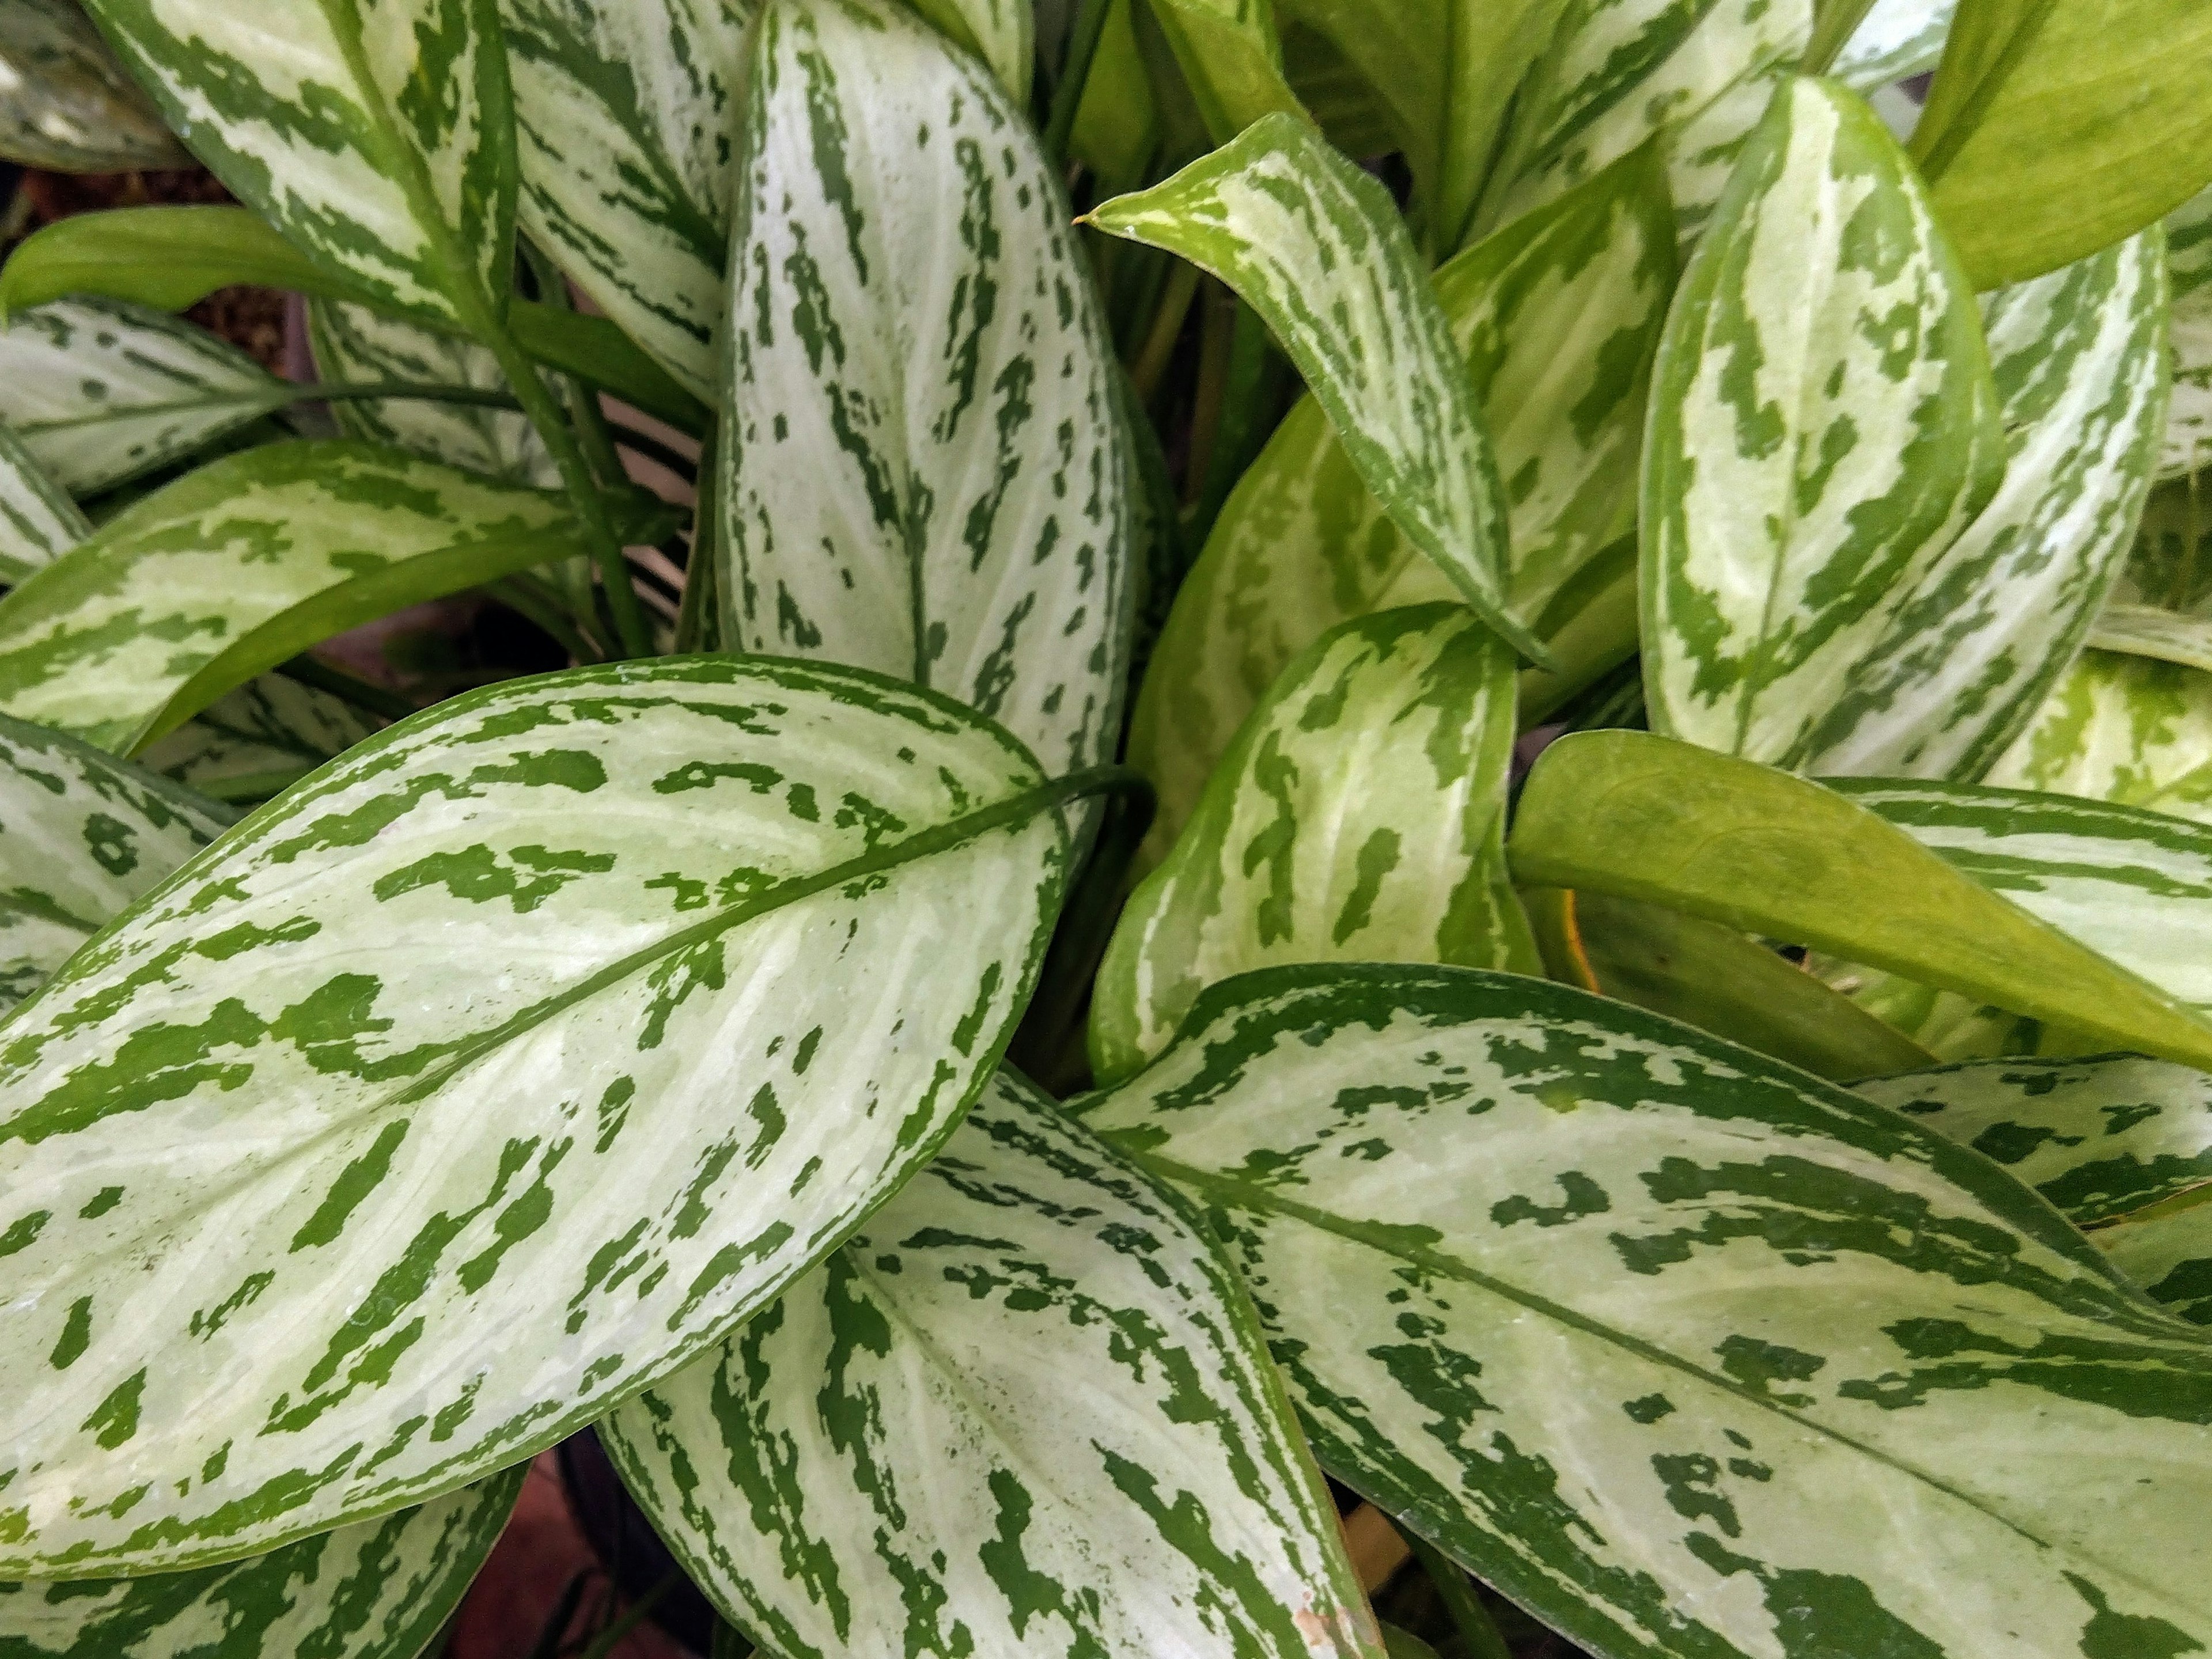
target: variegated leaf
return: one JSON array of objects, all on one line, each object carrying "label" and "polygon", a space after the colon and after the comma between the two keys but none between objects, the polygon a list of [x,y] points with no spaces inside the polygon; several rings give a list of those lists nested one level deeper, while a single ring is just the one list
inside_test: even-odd
[{"label": "variegated leaf", "polygon": [[2182,665],[2199,670],[2212,670],[2212,619],[2141,605],[2108,605],[2099,612],[2087,641],[2094,649]]},{"label": "variegated leaf", "polygon": [[624,331],[699,398],[714,399],[714,331],[723,305],[731,195],[738,165],[733,124],[740,100],[741,59],[751,0],[651,0],[607,7],[586,0],[498,0],[510,58],[520,153],[521,226]]},{"label": "variegated leaf", "polygon": [[2075,1030],[2109,1046],[2127,1047],[2212,1068],[2212,1026],[2175,994],[2150,984],[1984,887],[1871,810],[1835,791],[1777,770],[1643,732],[1602,731],[1571,734],[1545,750],[1523,789],[1508,846],[1515,878],[1524,884],[1590,889],[1668,906],[1765,938],[1802,945]]},{"label": "variegated leaf", "polygon": [[1540,974],[1542,964],[1505,873],[1503,854],[1506,786],[1516,729],[1512,659],[1478,617],[1462,605],[1433,605],[1377,613],[1334,629],[1294,659],[1245,723],[1165,861],[1130,896],[1099,969],[1091,1003],[1089,1049],[1100,1082],[1127,1077],[1164,1047],[1204,987],[1261,965],[1331,960],[1443,962]]},{"label": "variegated leaf", "polygon": [[1031,983],[1063,887],[1069,838],[1056,812],[1086,781],[1046,782],[1018,743],[945,698],[853,671],[762,659],[693,657],[576,671],[471,692],[376,736],[258,813],[115,925],[0,1028],[0,1237],[13,1297],[0,1310],[0,1577],[54,1577],[167,1571],[255,1551],[439,1493],[533,1453],[684,1364],[777,1294],[935,1151],[994,1065]]},{"label": "variegated leaf", "polygon": [[1573,0],[1548,53],[1540,58],[1516,98],[1514,119],[1479,218],[1480,227],[1495,229],[1533,210],[1656,136],[1665,154],[1679,226],[1686,244],[1698,233],[1717,203],[1741,149],[1806,48],[1813,29],[1813,0]]},{"label": "variegated leaf", "polygon": [[0,1659],[413,1659],[428,1650],[506,1526],[529,1467],[525,1464],[416,1507],[306,1539],[268,1554],[185,1572],[109,1581],[0,1584]]},{"label": "variegated leaf", "polygon": [[2160,469],[2161,479],[2191,476],[2212,461],[2212,190],[2207,190],[2166,218],[2171,296],[2170,341],[2174,383]]},{"label": "variegated leaf", "polygon": [[266,674],[229,691],[183,724],[144,746],[137,754],[140,764],[191,787],[227,799],[256,799],[275,792],[371,736],[382,723],[334,697],[280,674]]},{"label": "variegated leaf", "polygon": [[1876,0],[1826,71],[1864,96],[1905,79],[1933,72],[1941,58],[1959,0]]},{"label": "variegated leaf", "polygon": [[2212,672],[2148,657],[2091,650],[2081,654],[2044,703],[2028,728],[1993,766],[1985,781],[1991,785],[2089,798],[2212,824]]},{"label": "variegated leaf", "polygon": [[118,67],[96,29],[72,0],[0,0],[0,157],[27,166],[66,172],[100,173],[185,166],[189,161],[144,95]]},{"label": "variegated leaf", "polygon": [[2197,1570],[2198,1518],[2212,1496],[2212,1342],[2122,1286],[2093,1247],[2003,1171],[1905,1118],[1745,1050],[1566,988],[1461,969],[1338,966],[1267,970],[1208,991],[1177,1043],[1145,1073],[1085,1107],[1085,1123],[1200,1201],[1245,1273],[1323,1464],[1586,1649],[1622,1657],[1971,1654],[2003,1659],[2187,1653],[2212,1641],[2212,1596]]},{"label": "variegated leaf", "polygon": [[171,462],[289,402],[294,391],[232,344],[191,324],[123,301],[96,299],[58,300],[12,315],[0,334],[0,416],[54,481],[77,496],[90,495]]},{"label": "variegated leaf", "polygon": [[1273,115],[1159,185],[1095,208],[1087,221],[1107,234],[1167,249],[1220,277],[1264,319],[1311,389],[1352,467],[1398,529],[1509,641],[1532,657],[1543,654],[1525,623],[1509,614],[1504,578],[1508,506],[1492,451],[1443,309],[1389,192],[1293,116]]},{"label": "variegated leaf", "polygon": [[11,428],[0,423],[0,583],[15,583],[71,548],[90,533],[90,526],[69,494],[48,475]]},{"label": "variegated leaf", "polygon": [[1794,766],[1828,747],[1823,731],[1853,695],[1860,666],[1894,634],[1900,611],[1933,575],[1941,556],[1996,490],[2005,456],[1997,398],[1972,294],[1895,140],[1858,99],[1832,82],[1802,77],[1789,81],[1747,147],[1682,283],[1660,349],[1644,455],[1641,518],[1645,688],[1654,727],[1724,752]]},{"label": "variegated leaf", "polygon": [[1018,106],[1026,106],[1030,101],[1036,54],[1034,0],[910,0],[914,6],[946,34],[983,60]]},{"label": "variegated leaf", "polygon": [[96,932],[228,827],[231,812],[165,779],[46,728],[0,716],[0,1007],[9,1006],[37,988]]},{"label": "variegated leaf", "polygon": [[[1453,260],[1435,275],[1437,296],[1472,369],[1508,495],[1510,529],[1506,591],[1522,615],[1542,624],[1551,602],[1631,520],[1649,366],[1674,280],[1671,220],[1651,156],[1634,156]],[[1443,574],[1400,533],[1363,483],[1316,400],[1297,405],[1231,495],[1200,558],[1182,586],[1133,714],[1129,754],[1159,791],[1159,810],[1144,857],[1152,865],[1165,855],[1238,727],[1288,661],[1335,625],[1376,611],[1455,597]]]},{"label": "variegated leaf", "polygon": [[938,687],[1002,722],[1056,771],[1109,757],[1117,738],[1130,600],[1126,443],[1116,416],[1110,350],[1059,189],[1023,116],[988,75],[893,0],[770,0],[757,25],[736,229],[720,498],[723,638],[732,647],[849,662]]},{"label": "variegated leaf", "polygon": [[374,5],[307,5],[241,9],[223,0],[87,0],[128,68],[155,96],[172,127],[241,201],[252,204],[310,258],[370,297],[425,321],[447,323],[479,335],[495,325],[511,283],[516,161],[506,60],[495,0],[379,0]]},{"label": "variegated leaf", "polygon": [[581,550],[574,518],[561,498],[474,477],[395,450],[341,441],[275,444],[206,465],[135,505],[0,601],[0,711],[73,732],[117,753],[131,753],[258,674],[361,622]]},{"label": "variegated leaf", "polygon": [[1985,325],[2008,444],[2004,481],[1985,507],[1916,582],[1899,581],[1883,601],[1887,627],[1850,667],[1848,691],[1830,697],[1799,760],[1807,770],[1860,775],[1978,778],[2025,727],[2075,654],[2126,559],[2149,488],[2164,422],[2167,385],[2163,250],[2156,230],[1993,297],[1986,307]]},{"label": "variegated leaf", "polygon": [[823,1263],[708,1356],[614,1413],[601,1431],[629,1488],[725,1613],[783,1659],[896,1654],[963,1658],[1285,1659],[1376,1654],[1378,1644],[1327,1500],[1237,1279],[1183,1206],[1023,1082],[1001,1072],[941,1154]]},{"label": "variegated leaf", "polygon": [[[494,408],[420,398],[373,400],[348,398],[332,402],[331,413],[346,436],[387,444],[466,471],[542,489],[559,487],[559,471],[525,415]],[[510,392],[509,385],[489,351],[465,339],[357,305],[316,299],[308,307],[309,335],[317,366],[325,381],[351,384],[404,383]]]}]

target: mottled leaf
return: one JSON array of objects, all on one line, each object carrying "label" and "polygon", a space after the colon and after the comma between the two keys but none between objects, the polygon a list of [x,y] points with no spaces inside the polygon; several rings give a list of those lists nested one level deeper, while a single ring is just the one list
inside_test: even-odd
[{"label": "mottled leaf", "polygon": [[70,732],[116,753],[131,753],[262,672],[345,629],[407,605],[580,552],[580,531],[562,498],[489,481],[386,448],[343,441],[274,444],[208,465],[136,504],[0,601],[0,711]]},{"label": "mottled leaf", "polygon": [[1261,965],[1333,960],[1441,962],[1537,974],[1541,965],[1504,867],[1505,790],[1516,732],[1512,659],[1479,618],[1462,605],[1433,605],[1378,613],[1335,628],[1293,660],[1244,724],[1165,861],[1131,895],[1093,986],[1089,1044],[1095,1075],[1108,1083],[1132,1073],[1165,1046],[1204,987]]},{"label": "mottled leaf", "polygon": [[1375,1654],[1376,1637],[1337,1534],[1335,1515],[1297,1431],[1243,1288],[1179,1201],[1126,1164],[1025,1084],[1001,1072],[939,1156],[837,1252],[711,1354],[616,1412],[602,1430],[618,1468],[698,1583],[782,1659],[893,1653],[959,1659],[1076,1658],[1283,1659]]},{"label": "mottled leaf", "polygon": [[721,452],[723,639],[737,648],[850,662],[939,688],[1002,722],[1056,771],[1109,757],[1116,740],[1129,600],[1127,453],[1116,415],[1110,350],[1059,189],[1022,115],[979,65],[890,0],[769,0],[755,33],[733,259],[728,400]]},{"label": "mottled leaf", "polygon": [[344,752],[377,731],[380,722],[331,696],[276,673],[259,677],[227,693],[185,722],[139,750],[139,763],[179,782],[229,799],[258,799]]},{"label": "mottled leaf", "polygon": [[90,533],[90,526],[67,491],[52,478],[12,429],[0,423],[0,582],[15,583],[71,548]]},{"label": "mottled leaf", "polygon": [[1884,86],[1933,71],[1939,63],[1958,0],[1875,0],[1826,72],[1863,94],[1870,94]]},{"label": "mottled leaf", "polygon": [[2002,1170],[1905,1118],[1744,1049],[1561,986],[1452,969],[1341,966],[1266,970],[1208,991],[1178,1042],[1150,1070],[1085,1107],[1085,1123],[1200,1202],[1249,1281],[1322,1465],[1589,1651],[1644,1659],[1796,1655],[2181,1655],[2212,1641],[2212,1598],[2197,1571],[2198,1518],[2212,1494],[2212,1344],[2121,1285],[2089,1243]]},{"label": "mottled leaf", "polygon": [[2087,641],[2094,649],[2178,664],[2201,670],[2212,670],[2212,619],[2167,611],[2155,606],[2123,604],[2109,605],[2098,613]]},{"label": "mottled leaf", "polygon": [[1984,781],[1992,785],[2088,798],[2212,824],[2212,673],[2153,657],[2091,650],[2083,653],[2054,689],[2028,728],[1992,768]]},{"label": "mottled leaf", "polygon": [[27,166],[65,172],[100,173],[185,166],[190,161],[144,95],[118,67],[96,29],[71,0],[0,0],[0,157]]},{"label": "mottled leaf", "polygon": [[1857,673],[1904,629],[1900,614],[1998,484],[2005,453],[1997,399],[1972,295],[1895,140],[1859,100],[1832,82],[1801,77],[1790,81],[1748,145],[1684,278],[1660,349],[1644,465],[1642,514],[1644,682],[1653,727],[1724,752],[1794,767],[1831,746],[1826,728],[1851,706]]},{"label": "mottled leaf", "polygon": [[2190,477],[2212,461],[2212,191],[2206,190],[2165,220],[2171,300],[2169,337],[2173,376],[2173,391],[2160,465],[2160,478]]},{"label": "mottled leaf", "polygon": [[529,1455],[684,1364],[781,1291],[935,1151],[993,1066],[1031,984],[1063,886],[1068,839],[1056,811],[1085,781],[1048,783],[1014,740],[942,697],[852,671],[756,659],[695,657],[590,669],[485,688],[380,733],[255,816],[114,926],[0,1027],[0,1230],[14,1297],[0,1310],[0,1576],[51,1577],[166,1571],[256,1551],[441,1492]]}]

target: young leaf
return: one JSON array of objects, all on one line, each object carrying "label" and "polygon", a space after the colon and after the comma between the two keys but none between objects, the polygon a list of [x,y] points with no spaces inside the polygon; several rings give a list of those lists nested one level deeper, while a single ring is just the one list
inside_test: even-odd
[{"label": "young leaf", "polygon": [[1894,139],[1858,99],[1832,83],[1799,76],[1787,83],[1748,145],[1682,282],[1659,352],[1644,457],[1641,514],[1645,690],[1654,727],[1725,752],[1793,767],[1820,748],[1820,730],[1947,548],[1997,488],[2005,456],[1996,398],[1972,296]]},{"label": "young leaf", "polygon": [[421,319],[482,333],[496,318],[510,288],[516,169],[507,69],[494,0],[390,0],[375,6],[291,6],[278,14],[240,11],[223,0],[88,0],[90,9],[137,79],[154,94],[170,125],[239,198],[256,209],[313,260],[368,297]]},{"label": "young leaf", "polygon": [[0,1659],[414,1659],[428,1650],[495,1543],[513,1511],[529,1465],[520,1464],[491,1478],[410,1509],[303,1540],[268,1554],[185,1572],[105,1582],[0,1583]]},{"label": "young leaf", "polygon": [[1131,1074],[1165,1045],[1205,986],[1263,964],[1333,960],[1443,962],[1536,974],[1541,965],[1503,866],[1505,788],[1516,733],[1512,659],[1477,617],[1461,605],[1433,605],[1379,613],[1334,629],[1294,659],[1248,720],[1166,860],[1137,889],[1121,915],[1094,985],[1089,1038],[1094,1073],[1104,1083]]},{"label": "young leaf", "polygon": [[1940,60],[1959,0],[1876,0],[1826,72],[1864,96],[1899,82],[1933,71]]},{"label": "young leaf", "polygon": [[1058,771],[1108,757],[1116,741],[1128,622],[1127,468],[1109,345],[1058,185],[1019,112],[981,68],[890,0],[769,0],[757,26],[733,249],[729,389],[721,457],[723,640],[733,647],[854,663],[945,690],[1003,723]]},{"label": "young leaf", "polygon": [[1525,883],[1595,890],[1665,905],[1752,933],[1819,949],[2128,1047],[2212,1068],[2212,1029],[2184,1004],[1984,889],[1871,811],[1829,789],[1775,770],[1648,734],[1610,731],[1573,734],[1553,744],[1539,761],[1523,792],[1508,848],[1516,878]]},{"label": "young leaf", "polygon": [[2093,6],[2053,0],[1961,0],[1911,148],[1943,222],[1978,288],[2021,282],[2067,264],[2143,228],[2212,182],[2212,116],[2198,93],[2212,63],[2212,13],[2194,0],[2115,0]]},{"label": "young leaf", "polygon": [[741,61],[750,0],[660,0],[607,7],[580,0],[499,0],[512,72],[520,157],[521,226],[623,329],[699,399],[714,398],[715,319],[723,308],[731,192],[738,163],[729,125],[741,96]]},{"label": "young leaf", "polygon": [[575,671],[471,692],[378,735],[252,817],[77,956],[6,1024],[0,1045],[0,1234],[14,1297],[0,1310],[0,1577],[159,1572],[258,1550],[445,1491],[531,1455],[682,1365],[778,1293],[935,1151],[992,1068],[1027,994],[1061,894],[1069,840],[1056,812],[1087,781],[1047,783],[1017,742],[945,699],[853,671],[755,659],[696,657]]},{"label": "young leaf", "polygon": [[1376,1633],[1242,1286],[1181,1203],[1121,1160],[1024,1082],[1001,1072],[939,1158],[866,1222],[859,1234],[714,1352],[612,1414],[601,1431],[628,1486],[722,1611],[788,1659],[868,1653],[1009,1659],[1060,1652],[1100,1659],[1315,1659],[1376,1653]]},{"label": "young leaf", "polygon": [[561,498],[485,480],[388,449],[345,441],[270,445],[204,466],[126,510],[0,601],[0,711],[70,732],[115,753],[132,753],[249,678],[346,629],[397,609],[583,551],[574,517]]},{"label": "young leaf", "polygon": [[158,884],[228,826],[234,814],[168,781],[51,730],[0,716],[0,1008],[27,997],[100,927]]},{"label": "young leaf", "polygon": [[1299,368],[1359,477],[1401,532],[1510,644],[1535,659],[1545,655],[1524,623],[1508,613],[1504,579],[1507,504],[1496,463],[1443,313],[1389,192],[1293,116],[1272,115],[1157,187],[1102,204],[1087,221],[1107,234],[1167,249],[1218,276],[1254,307]]},{"label": "young leaf", "polygon": [[1754,1654],[1988,1654],[1994,1617],[2018,1652],[2100,1659],[2117,1624],[2137,1652],[2184,1653],[2212,1639],[2212,1595],[2196,1571],[2199,1515],[2212,1498],[2212,1343],[2124,1289],[2087,1243],[2004,1172],[1909,1120],[1747,1051],[1561,986],[1455,969],[1340,965],[1265,970],[1206,992],[1176,1045],[1146,1073],[1083,1108],[1085,1124],[1200,1202],[1246,1275],[1322,1465],[1593,1653],[1651,1659],[1747,1659]]},{"label": "young leaf", "polygon": [[2091,650],[2079,658],[2047,699],[2031,726],[1991,769],[1985,781],[1990,785],[2108,801],[2212,824],[2212,673],[2149,657]]},{"label": "young leaf", "polygon": [[92,528],[69,494],[46,473],[14,431],[0,424],[0,583],[15,584],[84,539]]},{"label": "young leaf", "polygon": [[75,5],[48,0],[0,0],[0,157],[29,167],[73,173],[104,173],[187,166],[190,161],[143,94],[117,66],[94,27]]},{"label": "young leaf", "polygon": [[61,300],[14,313],[0,336],[0,416],[51,477],[70,493],[86,496],[170,463],[287,404],[294,390],[235,347],[194,325],[123,301]]},{"label": "young leaf", "polygon": [[269,794],[362,741],[377,731],[380,723],[330,695],[276,673],[259,677],[222,696],[186,722],[147,744],[138,752],[139,763],[179,783],[228,799],[254,799],[256,789]]},{"label": "young leaf", "polygon": [[1301,120],[1304,112],[1285,79],[1272,0],[1150,0],[1153,14],[1188,83],[1206,130],[1216,144],[1226,145],[1253,124],[1274,114]]}]

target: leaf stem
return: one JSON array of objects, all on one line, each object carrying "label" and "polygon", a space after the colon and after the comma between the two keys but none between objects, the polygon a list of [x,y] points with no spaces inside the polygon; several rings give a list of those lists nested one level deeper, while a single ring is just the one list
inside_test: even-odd
[{"label": "leaf stem", "polygon": [[281,665],[276,671],[288,678],[331,695],[357,708],[388,720],[403,720],[420,711],[416,704],[399,694],[342,671],[311,655],[301,654]]},{"label": "leaf stem", "polygon": [[1469,1659],[1514,1659],[1496,1623],[1476,1594],[1467,1575],[1452,1561],[1414,1532],[1401,1527],[1401,1532],[1441,1597]]},{"label": "leaf stem", "polygon": [[1042,148],[1054,168],[1066,167],[1068,146],[1084,94],[1109,15],[1111,0],[1080,0],[1071,28],[1068,48],[1060,79],[1055,85],[1042,137]]},{"label": "leaf stem", "polygon": [[1194,265],[1178,260],[1170,272],[1164,293],[1146,338],[1131,368],[1130,377],[1140,404],[1149,404],[1170,365],[1190,306],[1198,292],[1200,272]]}]

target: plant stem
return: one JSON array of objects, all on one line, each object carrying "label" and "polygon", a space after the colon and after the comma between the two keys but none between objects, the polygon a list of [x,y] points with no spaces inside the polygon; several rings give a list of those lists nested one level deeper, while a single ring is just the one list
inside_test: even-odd
[{"label": "plant stem", "polygon": [[[589,461],[604,484],[611,488],[627,478],[595,390],[574,374],[562,376],[563,397]],[[518,238],[519,249],[541,302],[564,310],[574,310],[567,283],[553,262],[528,238]]]},{"label": "plant stem", "polygon": [[1163,296],[1146,337],[1129,372],[1140,404],[1149,404],[1170,365],[1189,307],[1198,291],[1200,274],[1196,267],[1178,260],[1169,275]]},{"label": "plant stem", "polygon": [[1849,39],[1872,9],[1875,0],[1821,0],[1808,47],[1801,65],[1801,73],[1815,76],[1826,74]]},{"label": "plant stem", "polygon": [[1054,168],[1065,168],[1068,147],[1082,98],[1110,9],[1110,0],[1081,0],[1072,25],[1067,53],[1054,94],[1042,138],[1044,152]]},{"label": "plant stem", "polygon": [[1402,1532],[1420,1565],[1437,1589],[1470,1659],[1512,1659],[1512,1655],[1497,1626],[1463,1571],[1426,1541],[1409,1531]]},{"label": "plant stem", "polygon": [[305,653],[280,665],[276,672],[296,682],[328,693],[364,711],[391,720],[404,719],[419,712],[416,705],[399,694],[368,682]]}]

